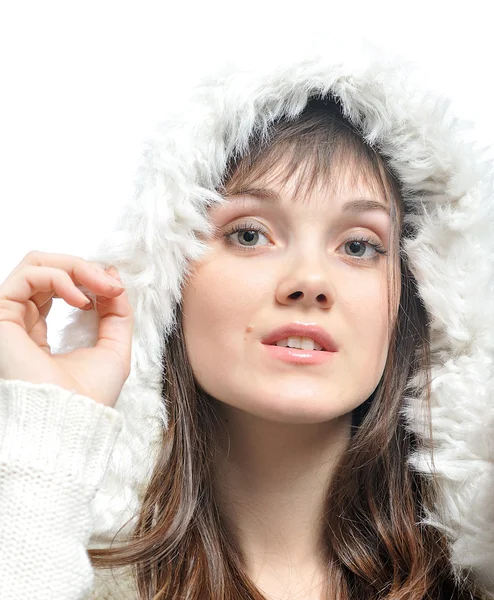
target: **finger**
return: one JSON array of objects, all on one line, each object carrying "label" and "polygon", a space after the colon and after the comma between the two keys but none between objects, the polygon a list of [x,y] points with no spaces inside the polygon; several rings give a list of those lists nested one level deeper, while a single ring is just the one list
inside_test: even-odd
[{"label": "finger", "polygon": [[14,269],[9,275],[10,276],[23,268],[30,265],[35,266],[50,266],[60,268],[68,272],[76,263],[80,263],[85,264],[97,270],[104,271],[103,267],[96,262],[88,260],[78,256],[60,253],[50,253],[38,251],[30,251]]},{"label": "finger", "polygon": [[[38,299],[39,309],[40,314],[46,317],[52,305],[51,301],[54,299],[63,299],[55,293],[38,292],[33,298]],[[82,292],[86,298],[86,306],[77,306],[82,310],[88,311],[93,309],[96,301],[96,295],[91,292],[84,286],[80,285],[76,285],[76,288]],[[39,303],[43,301],[42,294],[49,297],[43,304]],[[45,309],[45,307],[48,303],[50,301],[49,309]]]},{"label": "finger", "polygon": [[[37,307],[37,313],[45,319],[47,318],[52,307],[53,302],[53,298],[60,298],[56,293],[43,304]],[[87,311],[92,310],[93,304],[91,300],[87,298],[88,302],[87,306],[79,307],[79,309]],[[30,301],[27,305],[32,304]]]},{"label": "finger", "polygon": [[[94,301],[92,297],[88,295],[88,293],[90,294],[85,286],[80,285],[76,286],[76,287],[86,295],[90,306],[86,307],[82,307],[82,309],[91,310],[94,308]],[[60,295],[59,297],[56,293],[54,293],[50,300],[55,299],[60,299]]]},{"label": "finger", "polygon": [[115,279],[105,274],[103,270],[99,271],[84,263],[77,262],[69,272],[52,267],[28,265],[18,270],[0,285],[0,300],[2,296],[18,302],[25,302],[29,299],[38,306],[42,306],[55,295],[63,297],[68,303],[79,308],[86,305],[90,300],[76,287],[79,282],[90,291],[96,294],[111,296],[121,293],[123,289]]},{"label": "finger", "polygon": [[[36,251],[30,251],[9,276],[10,277],[28,266],[43,266],[59,268],[68,273],[74,282],[80,283],[90,291],[97,293],[105,292],[108,288],[108,283],[103,289],[101,286],[103,282],[110,282],[110,284],[119,284],[111,277],[110,277],[103,267],[97,263],[83,258],[71,255],[58,253],[47,253]],[[42,306],[52,297],[57,296],[51,291],[47,292],[41,291],[33,295],[32,300],[37,306]]]},{"label": "finger", "polygon": [[[79,263],[67,272],[76,286],[82,294],[90,293],[86,298],[86,304],[91,301],[91,295],[101,295],[110,296],[116,293],[120,293],[123,289],[117,280],[110,276],[101,267],[95,268],[89,264]],[[39,292],[30,298],[38,305],[44,304],[50,297],[54,297],[53,291],[49,293]]]},{"label": "finger", "polygon": [[17,272],[6,280],[0,287],[0,305],[4,305],[8,309],[2,313],[4,319],[9,320],[9,313],[22,317],[26,313],[29,306],[37,306],[29,300],[39,291],[52,293],[54,291],[71,305],[80,307],[87,304],[87,298],[75,286],[69,275],[65,272],[59,269],[48,267],[27,266]]},{"label": "finger", "polygon": [[[128,374],[130,370],[130,361],[134,319],[132,309],[125,290],[123,293],[115,297],[109,298],[98,298],[96,309],[101,319],[99,325],[96,347],[104,348],[113,351],[121,360]],[[115,268],[111,268],[111,272],[117,273]]]}]

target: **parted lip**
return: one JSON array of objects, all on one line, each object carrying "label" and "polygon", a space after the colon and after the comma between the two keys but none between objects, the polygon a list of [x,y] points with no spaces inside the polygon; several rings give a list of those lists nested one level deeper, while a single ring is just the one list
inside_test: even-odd
[{"label": "parted lip", "polygon": [[272,331],[261,340],[263,344],[272,345],[282,339],[295,336],[312,338],[316,342],[322,347],[324,351],[333,352],[337,351],[336,345],[329,334],[321,327],[314,324],[292,323],[278,327]]}]

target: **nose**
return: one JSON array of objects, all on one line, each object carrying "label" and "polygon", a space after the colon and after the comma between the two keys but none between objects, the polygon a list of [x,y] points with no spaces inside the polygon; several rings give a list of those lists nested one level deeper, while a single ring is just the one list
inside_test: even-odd
[{"label": "nose", "polygon": [[306,262],[305,265],[300,265],[298,270],[293,270],[279,283],[276,295],[276,299],[280,304],[302,306],[307,309],[315,306],[326,309],[331,307],[334,301],[334,292],[333,287],[329,280],[327,273],[320,268],[310,268]]}]

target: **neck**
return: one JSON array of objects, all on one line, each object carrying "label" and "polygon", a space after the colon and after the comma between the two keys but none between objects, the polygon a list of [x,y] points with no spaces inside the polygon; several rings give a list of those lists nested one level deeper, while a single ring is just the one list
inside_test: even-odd
[{"label": "neck", "polygon": [[323,567],[324,556],[321,540],[324,502],[337,458],[347,446],[350,434],[351,413],[323,423],[309,424],[290,424],[268,421],[225,404],[218,403],[217,409],[224,429],[219,435],[219,450],[215,465],[215,485],[220,509],[238,543],[248,571],[255,578],[273,568],[280,573],[289,566],[308,576]]}]

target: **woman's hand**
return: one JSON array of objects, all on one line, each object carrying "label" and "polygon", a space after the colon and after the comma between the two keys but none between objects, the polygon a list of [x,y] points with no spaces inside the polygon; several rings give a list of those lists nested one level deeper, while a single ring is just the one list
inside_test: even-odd
[{"label": "woman's hand", "polygon": [[[38,383],[50,383],[91,398],[104,405],[113,407],[130,372],[130,362],[133,326],[133,316],[126,292],[118,280],[109,275],[119,276],[113,266],[106,271],[96,263],[71,255],[36,252],[30,252],[0,285],[0,378]],[[70,305],[86,310],[95,309],[100,317],[97,342],[93,348],[78,349],[66,354],[52,354],[47,341],[47,327],[46,320],[54,297],[62,298]],[[77,289],[77,285],[84,286],[96,295],[96,306],[87,305],[90,299]]]}]

